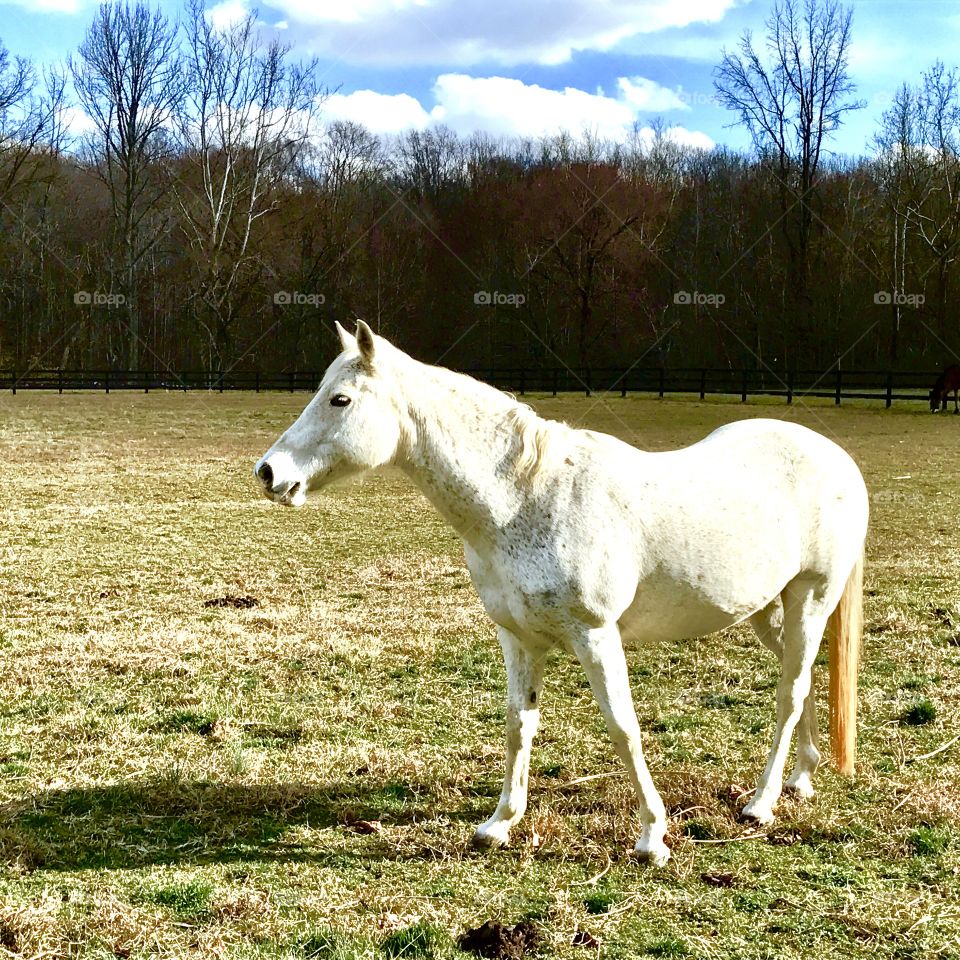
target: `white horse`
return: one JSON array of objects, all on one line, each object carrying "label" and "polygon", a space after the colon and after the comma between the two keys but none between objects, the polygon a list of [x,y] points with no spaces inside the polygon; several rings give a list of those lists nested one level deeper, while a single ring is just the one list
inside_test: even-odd
[{"label": "white horse", "polygon": [[348,475],[393,463],[404,471],[462,536],[469,571],[486,610],[498,628],[508,674],[505,781],[495,813],[475,831],[476,844],[503,846],[526,808],[530,749],[538,722],[545,656],[558,643],[573,651],[586,673],[616,748],[639,796],[643,829],[634,852],[657,865],[668,861],[666,812],[645,764],[621,640],[623,634],[660,642],[701,636],[747,620],[783,665],[776,698],[776,730],[765,770],[743,816],[761,824],[772,823],[793,730],[799,727],[796,766],[786,785],[802,797],[813,796],[812,776],[819,762],[812,669],[828,619],[832,621],[830,652],[831,729],[836,767],[853,774],[857,677],[862,599],[862,556],[868,518],[868,498],[861,474],[851,458],[829,439],[798,425],[766,418],[729,423],[692,446],[672,452],[647,453],[607,435],[542,419],[511,397],[467,376],[418,362],[358,322],[355,337],[336,324],[344,347],[303,412],[254,467],[266,497],[283,505],[300,506],[308,493]]}]

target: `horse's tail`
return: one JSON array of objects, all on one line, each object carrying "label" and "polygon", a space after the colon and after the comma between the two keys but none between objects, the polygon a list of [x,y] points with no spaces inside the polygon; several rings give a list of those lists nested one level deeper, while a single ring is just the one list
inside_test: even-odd
[{"label": "horse's tail", "polygon": [[862,553],[849,576],[839,603],[829,619],[829,676],[830,734],[835,766],[841,774],[853,776],[856,750],[857,685],[862,631],[862,606],[863,558]]}]

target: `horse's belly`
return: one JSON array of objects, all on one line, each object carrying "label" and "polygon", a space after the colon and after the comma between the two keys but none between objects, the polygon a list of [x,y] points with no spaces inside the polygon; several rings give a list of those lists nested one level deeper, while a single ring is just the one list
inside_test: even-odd
[{"label": "horse's belly", "polygon": [[772,601],[790,578],[784,573],[780,576],[759,576],[751,578],[752,582],[738,584],[728,583],[722,579],[711,584],[693,577],[689,581],[654,576],[641,581],[633,601],[618,620],[623,637],[647,641],[676,640],[701,636],[721,630],[740,622]]}]

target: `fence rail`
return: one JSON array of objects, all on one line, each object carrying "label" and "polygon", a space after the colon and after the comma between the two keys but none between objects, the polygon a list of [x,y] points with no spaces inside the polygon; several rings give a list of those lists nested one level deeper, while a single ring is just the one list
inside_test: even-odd
[{"label": "fence rail", "polygon": [[[784,397],[788,404],[801,397],[832,398],[838,406],[845,399],[881,400],[889,408],[894,401],[927,400],[929,389],[940,371],[922,372],[834,370],[777,374],[761,370],[739,370],[715,368],[516,368],[476,369],[465,371],[491,385],[523,395],[536,392],[552,394],[580,392],[590,396],[593,392],[652,393],[662,397],[669,394],[721,395],[738,396],[745,403],[750,396]],[[320,371],[302,371],[281,373],[197,371],[170,372],[50,369],[21,372],[0,369],[0,391],[44,390],[69,391],[211,391],[314,391],[323,377]]]}]

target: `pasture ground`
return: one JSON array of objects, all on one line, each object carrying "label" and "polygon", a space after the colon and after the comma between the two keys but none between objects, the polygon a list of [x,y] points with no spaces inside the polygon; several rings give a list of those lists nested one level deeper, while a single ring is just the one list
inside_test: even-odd
[{"label": "pasture ground", "polygon": [[[306,403],[304,395],[25,395],[0,400],[0,910],[0,957],[440,958],[457,956],[456,937],[487,920],[534,923],[543,957],[589,957],[596,948],[572,943],[595,937],[602,957],[946,958],[960,956],[960,742],[934,754],[960,732],[960,416],[931,417],[920,404],[893,408],[610,397],[533,399],[542,414],[609,431],[653,450],[687,444],[729,419],[765,415],[793,418],[835,437],[859,459],[872,494],[858,776],[851,783],[822,768],[812,802],[784,799],[776,826],[758,834],[737,822],[742,791],[755,783],[770,743],[776,675],[773,661],[744,627],[671,648],[629,649],[633,688],[651,768],[672,815],[673,861],[663,870],[639,867],[627,856],[638,831],[635,806],[581,672],[564,653],[552,658],[533,761],[530,809],[509,851],[480,853],[467,846],[473,827],[490,813],[500,790],[504,678],[499,649],[467,576],[458,540],[400,475],[377,476],[314,499],[299,512],[277,508],[256,495],[250,466]],[[206,600],[256,597],[255,608],[205,607]]]}]

